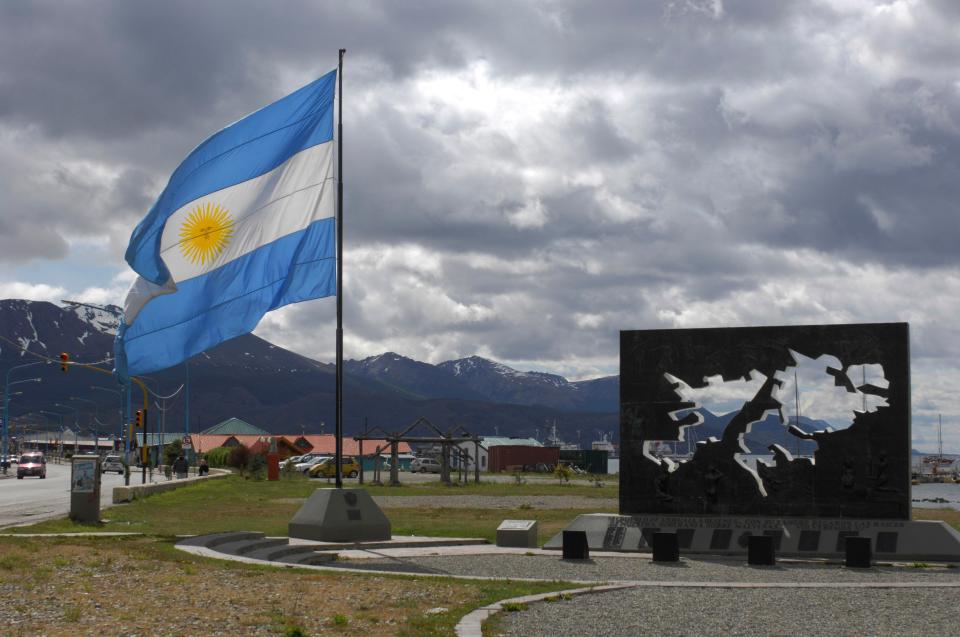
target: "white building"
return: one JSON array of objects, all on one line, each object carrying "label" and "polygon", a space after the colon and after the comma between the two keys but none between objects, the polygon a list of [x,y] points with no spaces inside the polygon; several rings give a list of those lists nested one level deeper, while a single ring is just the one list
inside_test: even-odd
[{"label": "white building", "polygon": [[[531,438],[517,438],[489,436],[491,437],[482,437],[478,450],[480,470],[487,471],[488,465],[488,452],[490,448],[499,445],[522,446],[529,446],[542,447],[543,445],[535,439]],[[456,445],[468,453],[469,459],[467,463],[467,470],[474,470],[475,443],[471,442],[464,442]],[[459,461],[455,454],[451,454],[451,468],[455,469],[459,468]]]}]

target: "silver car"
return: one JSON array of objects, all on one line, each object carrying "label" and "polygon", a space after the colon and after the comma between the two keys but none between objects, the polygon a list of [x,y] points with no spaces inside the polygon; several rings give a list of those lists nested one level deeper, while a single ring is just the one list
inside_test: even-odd
[{"label": "silver car", "polygon": [[441,464],[436,459],[430,458],[416,458],[411,462],[410,469],[411,472],[429,473],[441,473]]},{"label": "silver car", "polygon": [[295,466],[296,470],[300,471],[302,473],[307,473],[311,467],[317,464],[329,459],[331,456],[323,455],[317,455],[304,462],[297,463]]},{"label": "silver car", "polygon": [[109,455],[104,458],[102,465],[102,473],[111,472],[116,472],[122,475],[124,472],[123,464],[120,456],[114,455]]}]

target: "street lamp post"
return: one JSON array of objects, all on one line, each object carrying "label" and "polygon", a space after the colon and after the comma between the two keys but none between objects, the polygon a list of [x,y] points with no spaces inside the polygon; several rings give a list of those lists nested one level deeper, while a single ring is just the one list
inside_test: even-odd
[{"label": "street lamp post", "polygon": [[[156,384],[154,390],[147,386],[147,393],[156,398],[160,398],[160,381],[157,379],[141,375],[136,377],[145,382],[149,381]],[[143,445],[149,449],[147,438],[147,426],[145,425],[143,432]],[[159,444],[157,456],[158,460],[157,465],[162,454],[162,439]],[[150,455],[148,453],[148,462],[151,466],[151,476],[152,474],[152,462],[150,459]],[[148,418],[147,412],[144,412],[144,421],[147,422]],[[145,407],[149,406],[149,401],[148,403]]]},{"label": "street lamp post", "polygon": [[[108,431],[109,427],[108,423],[101,422],[97,416],[94,416],[94,420],[96,424],[97,428],[94,432],[97,436],[99,431],[104,431],[104,432]],[[108,449],[108,453],[113,450],[113,446],[111,442],[110,448]]]},{"label": "street lamp post", "polygon": [[59,413],[46,410],[39,410],[39,414],[40,413],[50,416],[54,416],[58,418],[58,426],[60,434],[59,441],[59,447],[58,460],[62,456],[63,442],[63,434],[64,428],[62,422],[64,414]]},{"label": "street lamp post", "polygon": [[[71,400],[89,403],[94,406],[93,416],[90,421],[91,422],[95,421],[99,424],[98,413],[99,404],[95,401],[88,399],[72,396],[68,399]],[[94,453],[99,455],[99,438],[96,427],[93,429],[94,437]]]},{"label": "street lamp post", "polygon": [[[160,383],[158,379],[143,376],[139,376],[140,379],[146,381],[148,380],[156,383],[156,391],[148,388],[148,392],[156,399],[153,403],[156,408],[160,411],[160,419],[159,438],[154,438],[158,440],[158,465],[162,464],[163,456],[163,448],[165,444],[165,425],[166,413],[169,408],[166,405],[166,400],[176,397],[185,387],[184,383],[169,395],[160,395]],[[158,404],[157,400],[161,401]]]},{"label": "street lamp post", "polygon": [[54,406],[73,411],[74,417],[74,453],[75,456],[79,453],[78,446],[78,438],[79,424],[78,420],[79,416],[79,410],[73,407],[59,403],[54,403]]},{"label": "street lamp post", "polygon": [[118,414],[119,419],[118,424],[118,439],[124,439],[124,402],[123,398],[124,396],[122,391],[118,389],[113,389],[106,387],[94,385],[91,385],[91,389],[106,391],[118,394],[120,402]]},{"label": "street lamp post", "polygon": [[4,474],[8,472],[9,459],[8,461],[9,431],[8,426],[9,412],[10,386],[21,382],[39,382],[39,379],[29,379],[25,381],[17,381],[11,382],[10,377],[11,373],[15,370],[42,364],[43,361],[36,362],[15,366],[9,369],[6,374],[6,381],[4,395],[4,408],[2,428],[2,469]]}]

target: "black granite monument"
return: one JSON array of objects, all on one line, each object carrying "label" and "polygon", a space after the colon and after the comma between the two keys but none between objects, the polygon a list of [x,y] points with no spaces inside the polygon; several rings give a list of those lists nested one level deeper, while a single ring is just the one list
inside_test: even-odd
[{"label": "black granite monument", "polygon": [[[584,531],[591,551],[655,551],[653,539],[664,533],[673,537],[680,552],[745,555],[752,545],[767,547],[767,564],[777,555],[804,556],[843,556],[849,544],[872,546],[879,557],[960,561],[960,533],[940,520],[911,521],[909,333],[907,324],[857,324],[850,325],[621,331],[621,415],[620,514],[580,514],[563,532]],[[800,418],[799,381],[802,360],[825,401],[837,403],[846,421],[835,425]],[[712,393],[740,396],[738,408],[707,436],[691,436],[707,417],[697,402]],[[772,426],[778,441],[758,449],[753,429]],[[560,534],[545,543],[545,548],[561,549]],[[787,448],[813,451],[808,457],[792,455]],[[675,452],[686,443],[690,455]],[[793,377],[794,392],[785,388]]]},{"label": "black granite monument", "polygon": [[[908,327],[907,323],[621,331],[621,430],[620,513],[776,516],[814,516],[823,518],[910,519],[910,388]],[[848,429],[806,431],[789,418],[789,402],[776,396],[786,373],[797,364],[795,352],[813,360],[829,355],[839,366],[823,365],[823,376],[847,391],[884,398],[887,404],[869,412],[856,412]],[[762,379],[760,388],[728,423],[721,437],[698,442],[691,458],[679,461],[657,457],[649,443],[684,440],[682,429],[697,426],[701,419],[694,403],[685,401],[678,389],[683,384],[694,389],[706,386],[710,377],[727,381],[744,378]],[[749,449],[744,441],[750,427],[772,413],[795,438],[817,443],[813,458],[795,458],[779,444],[767,449]],[[880,366],[887,385],[861,384],[849,368],[862,365]],[[755,468],[743,458],[747,454],[771,454],[774,461],[758,461]]]}]

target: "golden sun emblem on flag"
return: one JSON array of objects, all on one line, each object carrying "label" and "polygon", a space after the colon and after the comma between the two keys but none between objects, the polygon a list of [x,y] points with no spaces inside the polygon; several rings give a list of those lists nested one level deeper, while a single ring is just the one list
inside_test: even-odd
[{"label": "golden sun emblem on flag", "polygon": [[180,249],[183,255],[194,264],[206,265],[222,253],[233,234],[234,222],[225,208],[215,203],[198,204],[188,215],[180,229]]}]

